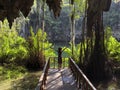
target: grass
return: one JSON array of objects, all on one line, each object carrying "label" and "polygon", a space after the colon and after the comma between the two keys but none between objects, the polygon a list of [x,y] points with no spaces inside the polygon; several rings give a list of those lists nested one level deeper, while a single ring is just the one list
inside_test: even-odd
[{"label": "grass", "polygon": [[16,69],[12,70],[1,67],[0,74],[0,90],[34,90],[36,87],[38,83],[40,76],[42,72],[40,71],[36,71],[32,72],[24,71],[23,68],[18,70],[14,70]]},{"label": "grass", "polygon": [[12,81],[12,86],[13,84],[12,89],[13,90],[34,90],[36,87],[38,83],[41,73],[41,71],[36,71],[38,72],[30,72],[27,74],[22,78],[18,80]]}]

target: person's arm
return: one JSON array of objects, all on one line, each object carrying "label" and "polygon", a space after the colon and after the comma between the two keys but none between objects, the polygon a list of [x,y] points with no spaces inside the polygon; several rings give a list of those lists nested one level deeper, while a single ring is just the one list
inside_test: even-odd
[{"label": "person's arm", "polygon": [[68,48],[66,46],[62,51],[62,52],[66,49]]}]

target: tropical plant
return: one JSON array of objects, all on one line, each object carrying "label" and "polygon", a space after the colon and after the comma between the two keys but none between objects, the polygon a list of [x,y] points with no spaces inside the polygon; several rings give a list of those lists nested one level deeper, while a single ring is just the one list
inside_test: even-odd
[{"label": "tropical plant", "polygon": [[49,47],[52,47],[52,44],[47,41],[47,34],[40,29],[38,30],[36,34],[34,33],[32,28],[31,27],[30,34],[31,34],[28,38],[27,40],[28,44],[28,48],[27,46],[28,50],[28,53],[27,66],[29,69],[36,69],[43,68],[43,67],[45,63],[45,55],[46,57],[46,58],[50,56],[55,55],[53,52],[53,49]]},{"label": "tropical plant", "polygon": [[116,38],[112,36],[112,29],[109,27],[106,28],[105,37],[105,41],[106,49],[108,50],[106,50],[109,57],[115,60],[119,61],[120,59],[120,44],[116,39]]},{"label": "tropical plant", "polygon": [[27,55],[27,51],[25,47],[26,41],[24,38],[20,37],[14,27],[14,25],[10,30],[9,25],[7,19],[5,19],[1,26],[0,31],[1,31],[0,36],[1,40],[0,38],[0,62],[3,66],[4,63],[12,63],[21,64],[16,62],[18,62],[18,59],[21,63],[22,61],[20,60],[23,60]]}]

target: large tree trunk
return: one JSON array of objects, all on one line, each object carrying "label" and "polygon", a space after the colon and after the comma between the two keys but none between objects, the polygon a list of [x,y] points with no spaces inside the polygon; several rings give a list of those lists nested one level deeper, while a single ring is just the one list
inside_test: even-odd
[{"label": "large tree trunk", "polygon": [[[90,80],[94,82],[98,82],[103,80],[107,77],[105,76],[111,76],[106,74],[107,72],[106,68],[107,70],[109,67],[107,65],[107,57],[104,46],[104,36],[103,21],[102,19],[103,9],[101,6],[103,2],[104,1],[92,0],[88,0],[87,18],[87,36],[88,42],[86,50],[85,54],[86,53],[88,53],[84,56],[88,58],[85,58],[85,63],[87,59],[87,62],[85,71],[87,76]],[[97,3],[94,10],[93,5],[94,4],[95,4],[95,2]],[[95,34],[95,39],[93,39],[93,31]],[[94,44],[93,42],[90,42],[90,40],[94,40]],[[90,48],[93,46],[93,49]]]},{"label": "large tree trunk", "polygon": [[105,71],[105,63],[107,59],[106,56],[104,48],[103,44],[104,46],[104,40],[103,36],[104,38],[104,33],[103,33],[104,31],[102,27],[103,26],[102,23],[101,16],[101,12],[98,16],[98,17],[95,23],[95,42],[94,46],[93,51],[92,51],[89,59],[90,59],[86,69],[87,74],[89,78],[93,81],[97,81],[97,82],[102,80],[106,77],[105,74],[106,76]]}]

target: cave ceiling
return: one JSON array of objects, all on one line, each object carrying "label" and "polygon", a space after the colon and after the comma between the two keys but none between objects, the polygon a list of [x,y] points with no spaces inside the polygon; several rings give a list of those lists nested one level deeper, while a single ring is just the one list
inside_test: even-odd
[{"label": "cave ceiling", "polygon": [[2,21],[6,18],[7,18],[10,26],[11,26],[13,21],[14,21],[15,18],[19,16],[19,12],[21,11],[25,17],[26,17],[31,9],[31,7],[33,4],[34,0],[0,0],[0,20]]}]

